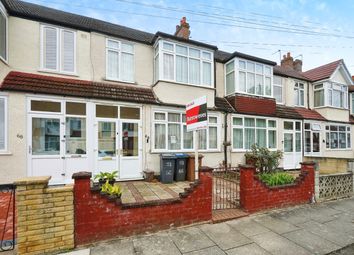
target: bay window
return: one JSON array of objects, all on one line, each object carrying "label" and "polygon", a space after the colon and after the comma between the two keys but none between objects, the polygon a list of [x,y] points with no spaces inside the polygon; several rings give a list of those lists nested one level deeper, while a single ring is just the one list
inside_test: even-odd
[{"label": "bay window", "polygon": [[71,30],[47,25],[41,25],[41,70],[59,72],[73,74],[76,72],[76,32]]},{"label": "bay window", "polygon": [[184,45],[166,41],[160,40],[155,47],[154,62],[154,72],[155,82],[160,79],[175,82],[193,85],[212,87],[213,85],[213,52]]},{"label": "bay window", "polygon": [[225,71],[226,80],[225,84],[226,90],[226,95],[232,94],[236,92],[245,93],[255,95],[268,96],[272,96],[272,67],[264,64],[248,61],[241,59],[233,59],[225,65]]},{"label": "bay window", "polygon": [[264,147],[274,149],[277,147],[276,141],[277,137],[276,132],[277,124],[275,120],[262,118],[242,117],[232,117],[232,125],[233,149],[238,150],[247,150],[252,148],[252,145],[256,144],[260,147]]},{"label": "bay window", "polygon": [[0,152],[2,151],[6,151],[7,149],[7,98],[3,96],[0,96]]},{"label": "bay window", "polygon": [[283,92],[282,81],[282,77],[278,76],[274,76],[273,79],[273,94],[275,99],[277,103],[282,103],[283,101]]},{"label": "bay window", "polygon": [[5,9],[1,3],[0,4],[0,59],[2,59],[5,61],[7,61],[7,56],[8,48],[7,50],[8,32],[8,18]]},{"label": "bay window", "polygon": [[350,126],[342,125],[327,125],[326,128],[326,148],[329,149],[350,149],[351,147],[351,128]]},{"label": "bay window", "polygon": [[127,43],[111,39],[106,39],[106,78],[110,80],[129,82],[134,82],[134,47],[131,43]]},{"label": "bay window", "polygon": [[348,109],[348,89],[347,85],[326,82],[326,83],[314,85],[314,106],[317,107],[321,107],[326,106],[338,108]]},{"label": "bay window", "polygon": [[[154,134],[154,151],[192,151],[194,147],[194,137],[193,132],[188,132],[186,124],[186,117],[184,113],[177,112],[173,112],[155,111],[153,116],[154,120],[153,122]],[[218,141],[219,139],[219,117],[211,115],[207,118],[209,118],[209,125],[208,129],[198,131],[199,144],[198,145],[199,150],[217,150],[219,147]]]},{"label": "bay window", "polygon": [[304,84],[300,82],[296,82],[294,88],[294,92],[295,96],[294,99],[294,105],[297,106],[304,106]]}]

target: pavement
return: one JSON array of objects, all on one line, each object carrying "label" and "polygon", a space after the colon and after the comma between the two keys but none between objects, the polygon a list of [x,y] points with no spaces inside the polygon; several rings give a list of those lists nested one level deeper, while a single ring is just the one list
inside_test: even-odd
[{"label": "pavement", "polygon": [[311,205],[306,205],[271,211],[217,224],[204,224],[163,231],[154,234],[114,240],[97,243],[85,249],[75,251],[69,255],[99,255],[116,254],[129,255],[134,254],[155,255],[159,254],[176,255],[184,254],[195,255],[217,255],[226,254],[231,255],[244,254],[251,255],[266,254],[281,255],[294,254],[298,255],[307,254],[354,254],[354,202],[354,198],[346,199]]}]

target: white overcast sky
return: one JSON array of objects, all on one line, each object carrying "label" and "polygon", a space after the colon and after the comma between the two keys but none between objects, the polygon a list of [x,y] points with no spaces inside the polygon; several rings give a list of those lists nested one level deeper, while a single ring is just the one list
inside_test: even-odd
[{"label": "white overcast sky", "polygon": [[335,1],[329,0],[240,0],[216,0],[198,1],[184,0],[177,1],[169,0],[86,0],[80,1],[58,0],[25,0],[30,2],[104,20],[153,33],[160,31],[173,34],[176,26],[182,16],[186,16],[191,28],[191,35],[192,39],[216,45],[219,49],[231,52],[237,51],[279,62],[279,49],[283,55],[290,51],[294,57],[298,56],[303,59],[303,69],[307,70],[343,58],[349,70],[354,76],[354,0],[340,0]]}]

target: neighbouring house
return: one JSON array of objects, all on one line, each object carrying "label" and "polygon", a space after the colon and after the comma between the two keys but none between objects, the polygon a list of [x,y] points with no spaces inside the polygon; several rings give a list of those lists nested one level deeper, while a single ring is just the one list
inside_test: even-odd
[{"label": "neighbouring house", "polygon": [[160,174],[160,154],[182,152],[193,153],[196,139],[191,132],[187,132],[184,113],[186,104],[197,97],[207,96],[209,128],[199,133],[199,149],[204,156],[202,164],[215,167],[226,162],[234,166],[244,162],[244,154],[254,144],[285,152],[280,166],[289,169],[299,168],[299,163],[305,159],[314,159],[329,171],[335,171],[330,164],[322,163],[331,159],[344,168],[344,162],[354,156],[352,148],[353,116],[349,109],[348,93],[353,92],[353,83],[343,61],[339,61],[302,73],[302,62],[286,55],[279,67],[275,62],[238,52],[229,53],[221,51],[215,46],[189,39],[191,27],[183,17],[174,35],[158,32],[153,34],[118,25],[17,0],[0,0],[0,182],[10,182],[19,177],[26,176],[52,175],[51,184],[70,183],[73,172],[82,171],[94,172],[119,170],[119,180],[142,179],[144,170],[148,169]]}]

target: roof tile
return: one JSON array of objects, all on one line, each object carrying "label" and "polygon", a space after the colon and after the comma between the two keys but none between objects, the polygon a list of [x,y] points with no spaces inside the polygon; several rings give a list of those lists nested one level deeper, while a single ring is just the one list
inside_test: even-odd
[{"label": "roof tile", "polygon": [[337,68],[339,65],[339,64],[343,62],[343,60],[341,59],[318,67],[307,71],[302,74],[312,81],[317,81],[329,78]]}]

